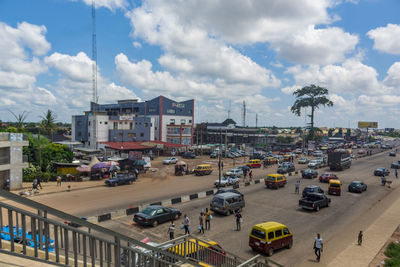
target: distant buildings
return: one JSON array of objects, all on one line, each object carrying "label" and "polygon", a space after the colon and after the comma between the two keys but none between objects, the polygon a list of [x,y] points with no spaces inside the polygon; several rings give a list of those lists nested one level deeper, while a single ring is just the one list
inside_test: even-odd
[{"label": "distant buildings", "polygon": [[91,102],[91,106],[90,111],[86,111],[84,115],[78,115],[72,116],[72,140],[84,143],[85,147],[92,148],[98,148],[100,143],[119,142],[156,141],[161,141],[174,144],[193,145],[194,100],[190,100],[179,102],[160,96],[151,100],[140,102],[136,100],[121,100],[114,104],[98,104]]},{"label": "distant buildings", "polygon": [[24,141],[23,134],[21,133],[16,133],[0,132],[0,188],[4,188],[8,179],[10,183],[10,189],[18,189],[22,188],[22,169],[28,167],[27,158],[24,158],[23,153],[23,147],[29,145],[29,141]]}]

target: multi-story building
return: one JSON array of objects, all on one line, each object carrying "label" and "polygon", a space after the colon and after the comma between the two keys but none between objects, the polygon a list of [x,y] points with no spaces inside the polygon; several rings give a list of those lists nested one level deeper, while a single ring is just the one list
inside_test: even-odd
[{"label": "multi-story building", "polygon": [[161,96],[148,101],[140,102],[136,100],[121,100],[114,104],[98,104],[91,102],[90,111],[86,111],[84,115],[80,115],[72,116],[72,140],[83,142],[86,147],[93,148],[98,148],[99,143],[110,142],[160,141],[176,144],[189,145],[193,144],[194,101],[190,100],[179,102]]},{"label": "multi-story building", "polygon": [[28,141],[24,141],[23,134],[21,133],[12,133],[4,132],[0,134],[0,188],[4,188],[7,180],[9,180],[10,184],[10,189],[18,189],[22,188],[22,169],[28,167],[27,160],[24,160],[23,151],[23,147],[29,145]]}]

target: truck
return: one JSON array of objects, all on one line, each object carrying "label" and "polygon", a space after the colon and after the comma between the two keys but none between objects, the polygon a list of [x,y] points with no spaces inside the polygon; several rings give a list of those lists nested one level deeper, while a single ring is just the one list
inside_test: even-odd
[{"label": "truck", "polygon": [[133,183],[136,179],[136,176],[132,174],[118,174],[114,177],[109,179],[108,178],[105,182],[106,185],[111,186],[121,185],[125,184],[129,184]]},{"label": "truck", "polygon": [[349,151],[343,150],[340,150],[338,151],[329,152],[328,155],[328,165],[330,168],[330,170],[342,170],[345,168],[350,168],[351,164],[351,154],[347,152]]},{"label": "truck", "polygon": [[304,209],[306,209],[318,211],[323,207],[328,207],[330,202],[331,202],[331,199],[325,196],[324,194],[320,193],[308,193],[306,196],[299,200],[299,206],[300,206]]}]

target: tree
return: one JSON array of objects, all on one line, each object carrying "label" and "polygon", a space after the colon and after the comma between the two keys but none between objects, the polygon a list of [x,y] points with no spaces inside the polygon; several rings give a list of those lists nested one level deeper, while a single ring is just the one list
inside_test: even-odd
[{"label": "tree", "polygon": [[335,129],[331,128],[328,130],[328,137],[332,137],[333,135],[333,133]]},{"label": "tree", "polygon": [[341,137],[343,137],[343,129],[341,128],[339,128],[338,135]]},{"label": "tree", "polygon": [[53,111],[49,109],[42,117],[41,115],[42,120],[40,123],[40,128],[49,136],[55,131],[57,127],[55,121],[56,123],[56,116]]},{"label": "tree", "polygon": [[9,110],[11,114],[15,117],[16,121],[16,128],[18,132],[24,132],[24,126],[26,118],[28,114],[24,111],[21,113],[20,113],[17,115],[10,110]]},{"label": "tree", "polygon": [[311,115],[308,116],[311,118],[310,129],[310,133],[309,135],[312,141],[314,138],[314,115],[315,109],[317,109],[321,106],[333,106],[333,102],[329,100],[326,96],[328,93],[328,89],[318,86],[312,84],[312,85],[301,88],[296,90],[293,94],[296,98],[295,104],[291,107],[291,111],[298,116],[302,115],[301,114],[301,109],[309,107],[311,108]]}]

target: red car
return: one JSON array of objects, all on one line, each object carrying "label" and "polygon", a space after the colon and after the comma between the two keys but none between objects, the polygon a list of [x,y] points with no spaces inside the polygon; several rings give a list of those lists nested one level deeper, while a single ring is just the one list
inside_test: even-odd
[{"label": "red car", "polygon": [[319,180],[320,182],[324,182],[328,183],[330,179],[339,179],[336,174],[330,173],[325,173],[321,175],[320,174]]}]

